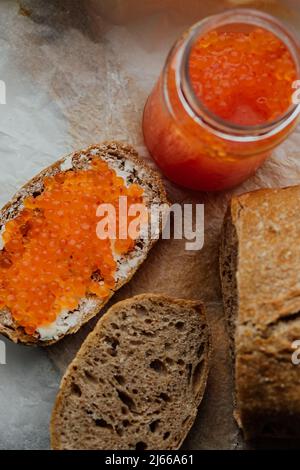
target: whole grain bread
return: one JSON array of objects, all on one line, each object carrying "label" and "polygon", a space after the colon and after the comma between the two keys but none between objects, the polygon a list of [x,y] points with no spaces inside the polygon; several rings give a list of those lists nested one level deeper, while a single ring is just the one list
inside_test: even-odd
[{"label": "whole grain bread", "polygon": [[235,369],[236,409],[236,417],[247,439],[260,436],[277,437],[300,437],[300,392],[299,369],[292,361],[294,351],[293,342],[300,339],[300,280],[299,276],[300,260],[300,185],[281,189],[265,189],[241,195],[232,199],[225,218],[220,251],[220,271],[225,312],[228,323]]},{"label": "whole grain bread", "polygon": [[203,305],[196,301],[178,299],[152,294],[142,294],[116,304],[107,311],[87,338],[63,378],[53,411],[51,422],[51,448],[60,450],[65,449],[176,449],[180,446],[193,423],[204,392],[209,368],[210,352],[210,336]]},{"label": "whole grain bread", "polygon": [[[66,171],[85,170],[88,166],[91,158],[101,158],[122,177],[126,184],[137,183],[144,189],[144,202],[149,209],[151,204],[157,205],[162,204],[167,208],[168,203],[163,185],[158,174],[153,170],[140,158],[135,150],[129,145],[116,142],[105,142],[100,144],[91,146],[85,150],[77,151],[63,158],[44,170],[23,186],[3,208],[0,212],[0,234],[4,229],[6,223],[17,216],[23,207],[23,202],[26,197],[39,195],[43,191],[45,178]],[[0,333],[6,336],[15,342],[19,342],[30,345],[39,344],[43,346],[53,344],[67,334],[75,333],[80,327],[98,313],[111,297],[115,291],[129,281],[141,264],[146,258],[151,248],[158,238],[159,234],[153,237],[146,236],[143,232],[136,241],[134,249],[117,260],[116,279],[116,284],[110,295],[104,301],[94,295],[88,295],[81,300],[77,309],[67,313],[61,321],[61,333],[52,338],[41,338],[38,333],[29,336],[24,330],[13,318],[8,309],[0,309]],[[157,217],[163,217],[161,212]]]}]

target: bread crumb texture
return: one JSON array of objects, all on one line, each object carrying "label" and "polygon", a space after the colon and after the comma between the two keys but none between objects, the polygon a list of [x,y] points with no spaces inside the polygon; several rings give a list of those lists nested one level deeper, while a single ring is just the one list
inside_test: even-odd
[{"label": "bread crumb texture", "polygon": [[52,448],[57,449],[175,449],[179,447],[193,422],[206,385],[210,352],[209,333],[202,305],[194,301],[177,300],[149,294],[134,297],[116,304],[106,313],[86,340],[64,376],[52,415],[51,430]]}]

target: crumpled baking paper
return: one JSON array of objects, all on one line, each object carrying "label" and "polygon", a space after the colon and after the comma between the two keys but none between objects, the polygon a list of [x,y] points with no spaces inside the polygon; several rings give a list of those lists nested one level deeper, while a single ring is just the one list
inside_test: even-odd
[{"label": "crumpled baking paper", "polygon": [[[141,122],[144,103],[162,67],[168,51],[175,40],[188,26],[206,16],[234,6],[256,7],[275,14],[300,30],[300,6],[296,0],[212,0],[208,2],[197,0],[84,0],[30,0],[18,1],[1,0],[0,5],[0,79],[6,83],[6,104],[0,106],[0,204],[7,202],[18,187],[43,168],[70,151],[107,139],[120,139],[135,145],[145,159],[149,158],[142,139]],[[184,251],[184,241],[176,240],[159,242],[132,281],[114,296],[112,302],[142,292],[161,292],[180,297],[199,298],[205,301],[213,334],[214,351],[213,362],[206,393],[195,424],[184,445],[188,449],[241,448],[245,447],[232,416],[232,381],[220,292],[217,255],[220,229],[227,202],[233,193],[240,193],[262,187],[275,187],[300,183],[300,164],[299,160],[300,134],[298,130],[280,147],[255,176],[235,190],[217,194],[198,193],[185,191],[166,181],[169,197],[173,202],[205,202],[205,247],[199,252]],[[44,448],[49,446],[48,426],[50,414],[60,377],[88,332],[95,323],[95,319],[76,334],[47,349],[47,354],[41,349],[32,350],[6,342],[8,353],[6,365],[0,365],[0,448]]]}]

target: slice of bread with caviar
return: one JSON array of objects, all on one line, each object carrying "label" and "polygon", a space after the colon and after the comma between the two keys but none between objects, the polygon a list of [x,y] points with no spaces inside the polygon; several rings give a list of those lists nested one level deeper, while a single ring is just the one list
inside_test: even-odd
[{"label": "slice of bread with caviar", "polygon": [[0,236],[1,240],[0,263],[0,332],[15,342],[45,345],[52,344],[68,334],[76,332],[83,324],[96,315],[117,289],[129,281],[148,254],[159,235],[148,236],[148,223],[135,239],[119,240],[119,248],[109,240],[101,240],[96,235],[96,211],[99,203],[116,203],[124,194],[132,204],[142,202],[149,210],[152,205],[162,205],[167,212],[166,194],[158,174],[146,165],[131,146],[115,142],[105,142],[71,154],[48,167],[22,187],[0,213]]},{"label": "slice of bread with caviar", "polygon": [[110,308],[99,321],[94,329],[88,336],[64,375],[54,407],[51,422],[51,444],[53,449],[60,450],[93,449],[111,449],[115,450],[174,449],[179,448],[193,423],[205,390],[210,362],[210,335],[203,306],[199,301],[177,299],[154,294],[142,294],[117,303]]},{"label": "slice of bread with caviar", "polygon": [[222,285],[224,309],[228,322],[232,353],[235,367],[236,417],[244,432],[245,437],[249,439],[262,436],[271,437],[300,437],[300,393],[299,368],[293,360],[297,342],[300,338],[300,287],[299,278],[300,256],[300,213],[299,209],[300,193],[300,186],[277,189],[264,189],[234,197],[231,201],[224,223],[220,255],[220,270]]}]

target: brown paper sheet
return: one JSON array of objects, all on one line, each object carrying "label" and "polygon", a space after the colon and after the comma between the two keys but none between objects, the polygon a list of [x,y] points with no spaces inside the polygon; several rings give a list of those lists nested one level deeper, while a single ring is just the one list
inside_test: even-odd
[{"label": "brown paper sheet", "polygon": [[[15,11],[8,14],[6,37],[13,45],[13,57],[15,69],[36,88],[37,96],[45,96],[46,111],[51,117],[42,129],[37,119],[34,134],[28,137],[32,149],[28,153],[29,161],[24,171],[15,163],[20,179],[25,181],[36,170],[55,160],[60,154],[55,155],[53,148],[66,152],[106,139],[118,139],[130,142],[148,159],[141,132],[141,120],[144,103],[160,71],[167,53],[175,39],[191,24],[210,14],[238,5],[254,6],[279,16],[300,30],[300,4],[295,0],[282,1],[270,0],[215,0],[203,2],[199,0],[146,0],[115,0],[57,1],[25,0],[17,3]],[[220,229],[227,202],[233,193],[240,193],[262,187],[275,187],[295,184],[300,182],[300,167],[299,156],[300,134],[299,129],[280,147],[254,177],[235,190],[217,194],[208,194],[185,191],[166,181],[169,197],[174,202],[205,202],[205,245],[200,252],[192,252],[184,250],[184,240],[160,241],[130,283],[114,296],[113,302],[141,292],[162,292],[179,297],[200,298],[206,303],[213,334],[214,356],[207,390],[195,424],[185,443],[185,447],[191,449],[243,448],[244,444],[232,416],[233,409],[232,396],[233,389],[221,300],[218,270],[218,249]],[[47,350],[50,357],[63,373],[86,335],[95,323],[94,319],[73,337],[66,338]],[[44,142],[35,147],[35,137],[39,140],[46,131],[45,158],[39,160],[38,152]],[[19,180],[10,182],[5,189],[5,197],[11,191]]]}]

